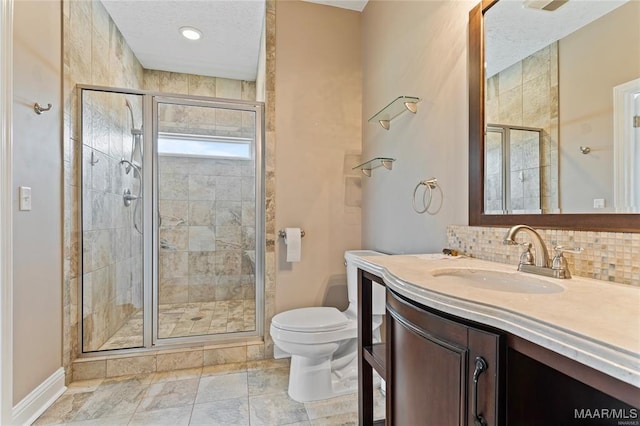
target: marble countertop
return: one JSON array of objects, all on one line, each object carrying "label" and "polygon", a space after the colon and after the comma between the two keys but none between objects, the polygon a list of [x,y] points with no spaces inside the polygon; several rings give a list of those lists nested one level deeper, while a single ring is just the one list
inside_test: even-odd
[{"label": "marble countertop", "polygon": [[[423,305],[466,319],[491,326],[520,337],[640,388],[640,288],[579,277],[562,280],[518,272],[515,266],[464,257],[446,257],[439,255],[390,255],[386,256],[363,256],[355,259],[355,264],[360,268],[382,278],[389,288]],[[561,291],[549,294],[537,294],[510,292],[472,286],[450,277],[443,279],[433,275],[433,271],[442,268],[468,268],[512,273],[514,277],[535,278],[548,281],[562,287]]]}]

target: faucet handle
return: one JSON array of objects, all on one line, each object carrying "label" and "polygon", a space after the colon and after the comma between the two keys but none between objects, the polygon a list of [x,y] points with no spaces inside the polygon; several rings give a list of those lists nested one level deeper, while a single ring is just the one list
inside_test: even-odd
[{"label": "faucet handle", "polygon": [[579,254],[583,252],[585,248],[579,247],[568,248],[560,245],[556,245],[558,246],[554,246],[554,251],[556,255],[556,256],[561,255],[563,254],[561,253],[568,253]]},{"label": "faucet handle", "polygon": [[582,247],[566,248],[562,246],[555,246],[554,248],[555,254],[552,261],[552,270],[563,270],[568,272],[568,266],[566,258],[562,254],[566,252],[569,253],[578,254],[585,250]]},{"label": "faucet handle", "polygon": [[534,258],[532,253],[531,252],[532,244],[528,242],[518,244],[522,246],[526,249],[521,253],[520,258],[520,262],[519,260],[520,265],[533,265],[534,263]]}]

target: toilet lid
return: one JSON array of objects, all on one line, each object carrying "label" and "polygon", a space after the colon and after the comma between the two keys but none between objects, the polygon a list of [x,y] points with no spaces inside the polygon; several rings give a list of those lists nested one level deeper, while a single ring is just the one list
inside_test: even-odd
[{"label": "toilet lid", "polygon": [[283,312],[273,317],[272,324],[277,327],[284,330],[307,332],[333,331],[344,327],[350,321],[344,314],[334,307],[310,307],[295,309]]}]

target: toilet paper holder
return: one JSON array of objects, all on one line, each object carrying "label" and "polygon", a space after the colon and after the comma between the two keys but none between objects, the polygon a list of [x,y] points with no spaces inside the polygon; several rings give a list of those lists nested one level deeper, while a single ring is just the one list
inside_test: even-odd
[{"label": "toilet paper holder", "polygon": [[[278,236],[281,238],[284,238],[286,235],[285,231],[286,230],[282,229],[278,232]],[[303,230],[301,230],[301,237],[304,237],[305,235],[305,231]]]}]

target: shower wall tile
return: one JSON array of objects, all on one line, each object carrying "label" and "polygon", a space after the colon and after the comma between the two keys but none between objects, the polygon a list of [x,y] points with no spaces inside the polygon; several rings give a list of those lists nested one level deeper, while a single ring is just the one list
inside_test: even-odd
[{"label": "shower wall tile", "polygon": [[[201,285],[189,284],[189,302],[209,302],[216,299],[216,287],[215,282],[211,282]],[[207,334],[209,331],[209,324],[204,323],[203,326],[205,327],[202,334]]]},{"label": "shower wall tile", "polygon": [[241,99],[244,100],[250,101],[254,101],[257,99],[256,96],[256,86],[255,82],[243,81],[242,80],[241,95]]},{"label": "shower wall tile", "polygon": [[188,258],[189,276],[194,275],[200,275],[211,276],[218,275],[215,273],[216,267],[216,257],[219,252],[210,251],[190,251],[188,254]]},{"label": "shower wall tile", "polygon": [[172,72],[162,72],[159,76],[159,91],[166,93],[183,94],[188,93],[189,86],[187,74],[183,74]]},{"label": "shower wall tile", "polygon": [[233,99],[242,99],[242,82],[239,80],[234,80],[223,78],[218,78],[216,81],[216,97],[222,98]]},{"label": "shower wall tile", "polygon": [[[216,215],[215,226],[238,226],[243,224],[243,214],[245,213],[243,209],[244,203],[237,201],[224,201],[220,200],[215,203],[216,211]],[[255,202],[250,202],[251,209],[255,209]],[[252,211],[254,218],[255,216],[255,210]],[[254,223],[255,221],[250,222]]]},{"label": "shower wall tile", "polygon": [[161,252],[159,270],[159,275],[161,279],[166,278],[183,277],[188,276],[188,252],[175,252],[162,250]]},{"label": "shower wall tile", "polygon": [[211,201],[216,200],[216,176],[198,175],[194,175],[190,174],[188,178],[188,192],[189,200]]},{"label": "shower wall tile", "polygon": [[165,277],[160,280],[159,287],[159,303],[164,304],[185,303],[189,301],[189,277],[179,277],[173,278]]},{"label": "shower wall tile", "polygon": [[166,241],[169,250],[174,251],[183,251],[188,250],[191,240],[191,227],[179,226],[174,228],[164,227],[160,228],[159,235],[161,242]]},{"label": "shower wall tile", "polygon": [[158,190],[160,199],[163,200],[188,200],[190,192],[189,190],[190,186],[190,181],[185,179],[185,175],[179,174],[161,173],[161,178]]},{"label": "shower wall tile", "polygon": [[208,77],[196,75],[188,75],[188,93],[191,95],[215,97],[216,93],[216,77]]},{"label": "shower wall tile", "polygon": [[206,226],[189,226],[188,233],[188,248],[190,252],[205,251],[215,251],[217,240],[216,238],[217,228]]},{"label": "shower wall tile", "polygon": [[[241,284],[235,290],[227,277],[239,276],[243,272],[242,261],[242,250],[253,249],[255,245],[255,202],[242,200],[242,187],[253,189],[254,176],[242,176],[244,163],[252,163],[245,160],[221,160],[201,158],[189,158],[162,156],[160,168],[160,187],[167,186],[166,191],[160,191],[160,207],[162,220],[161,235],[172,235],[166,231],[182,226],[189,236],[187,248],[174,246],[168,237],[169,249],[160,251],[161,267],[165,267],[163,257],[173,252],[185,252],[188,260],[186,276],[188,277],[187,297],[189,302],[241,299],[246,295],[255,298],[255,291],[245,291]],[[169,285],[165,286],[161,283],[161,288],[171,292],[167,297],[161,296],[162,300],[184,300],[185,289]],[[188,184],[187,200],[166,200],[162,197],[176,197],[175,185],[184,185],[184,181]],[[188,207],[185,218],[185,202]],[[252,225],[242,227],[243,223]]]},{"label": "shower wall tile", "polygon": [[189,209],[190,203],[185,200],[169,200],[159,199],[159,205],[160,215],[162,219],[162,227],[169,227],[186,226],[190,224],[189,220],[190,214]]},{"label": "shower wall tile", "polygon": [[213,201],[189,201],[189,224],[195,226],[212,226],[216,224],[217,217],[216,212],[216,203]]},{"label": "shower wall tile", "polygon": [[216,226],[216,246],[218,250],[232,250],[240,248],[242,243],[242,228],[239,226]]},{"label": "shower wall tile", "polygon": [[216,199],[223,201],[242,201],[242,178],[238,177],[233,177],[218,176],[216,179]]}]

